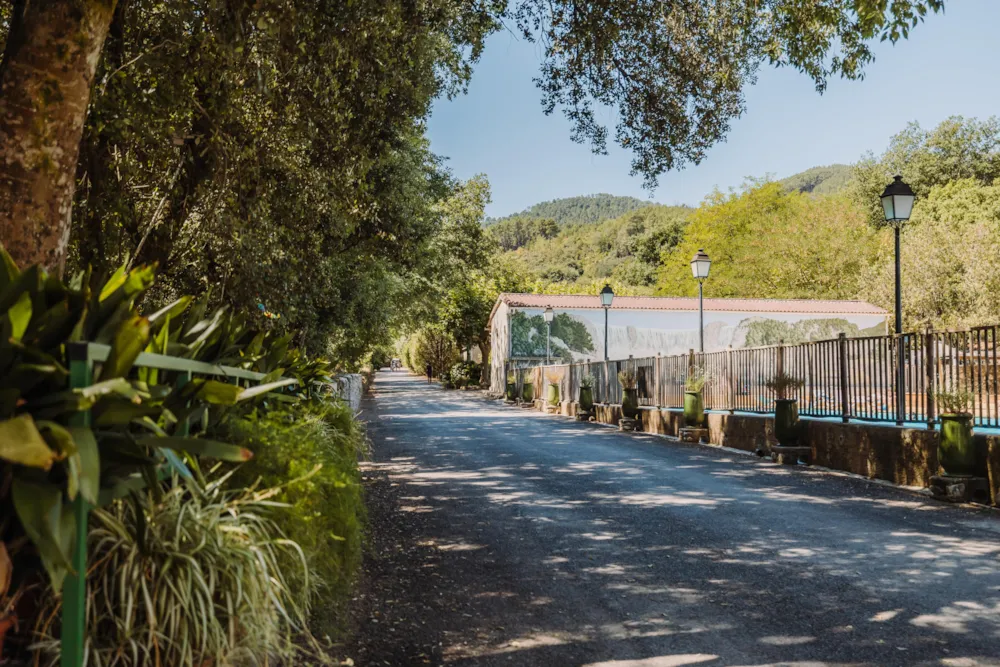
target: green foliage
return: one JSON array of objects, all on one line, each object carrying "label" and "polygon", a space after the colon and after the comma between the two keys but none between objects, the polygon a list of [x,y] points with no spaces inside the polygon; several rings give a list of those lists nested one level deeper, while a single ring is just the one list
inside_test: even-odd
[{"label": "green foliage", "polygon": [[878,39],[894,41],[906,37],[927,13],[943,10],[944,0],[912,0],[890,3],[885,0],[841,0],[823,3],[780,0],[773,2],[724,2],[633,0],[627,2],[581,3],[570,0],[520,0],[511,12],[525,36],[542,43],[543,63],[537,82],[546,114],[560,107],[573,125],[573,139],[590,143],[595,153],[605,153],[609,129],[599,121],[598,109],[615,106],[617,123],[612,134],[620,145],[633,152],[632,171],[644,176],[646,186],[654,186],[659,175],[688,163],[700,163],[710,147],[727,135],[730,121],[745,112],[744,88],[752,84],[762,63],[793,67],[809,76],[821,92],[830,76],[859,79],[873,58],[871,44]]},{"label": "green foliage", "polygon": [[[93,512],[88,541],[91,567],[88,572],[87,637],[87,664],[125,667],[141,665],[265,664],[276,659],[292,661],[308,657],[315,644],[306,628],[310,597],[300,595],[290,581],[307,581],[306,562],[295,544],[286,539],[272,515],[275,490],[259,488],[225,492],[223,476],[198,489],[177,480],[160,496],[145,492]],[[45,665],[59,665],[59,632],[50,623],[59,616],[61,598],[53,592],[45,598],[47,607],[38,616],[36,649]]]},{"label": "green foliage", "polygon": [[880,228],[886,225],[879,197],[894,175],[901,175],[917,195],[917,208],[933,189],[956,181],[970,179],[989,187],[1000,174],[1000,121],[995,116],[985,120],[971,119],[955,116],[945,120],[932,130],[926,130],[914,121],[892,138],[889,146],[881,156],[866,155],[854,167],[851,195],[860,208],[865,211],[872,227]]},{"label": "green foliage", "polygon": [[619,196],[603,193],[551,200],[535,204],[519,213],[501,218],[487,219],[485,225],[496,226],[508,221],[551,220],[557,225],[598,223],[603,221],[620,217],[628,213],[654,204],[648,201],[627,196]]},{"label": "green foliage", "polygon": [[410,358],[413,365],[409,367],[419,373],[424,372],[426,366],[430,364],[434,376],[444,378],[458,358],[459,352],[452,337],[439,325],[431,325],[420,329],[412,338]]},{"label": "green foliage", "polygon": [[828,166],[814,167],[779,181],[786,191],[792,191],[820,195],[826,195],[839,194],[849,187],[853,171],[851,165],[833,164]]},{"label": "green foliage", "polygon": [[590,284],[598,283],[597,291],[608,278],[636,290],[653,285],[661,254],[675,246],[683,236],[689,208],[647,205],[614,219],[592,224],[572,224],[564,227],[551,239],[536,239],[528,245],[506,255],[522,272],[536,278],[531,290],[550,293],[562,291],[587,293]]},{"label": "green foliage", "polygon": [[559,229],[555,221],[549,218],[535,218],[524,216],[514,216],[499,220],[487,229],[502,251],[512,251],[527,245],[537,238],[547,239],[555,237],[558,233]]},{"label": "green foliage", "polygon": [[272,498],[283,505],[274,508],[269,515],[303,551],[310,566],[308,582],[300,575],[286,577],[298,599],[311,601],[316,634],[333,634],[336,612],[347,598],[357,568],[360,563],[364,512],[358,459],[366,454],[366,440],[362,429],[346,404],[336,400],[313,399],[270,410],[254,410],[243,416],[234,416],[219,426],[219,438],[254,450],[254,459],[234,469],[226,487],[233,489],[257,486],[276,489]]},{"label": "green foliage", "polygon": [[692,392],[701,392],[711,376],[706,369],[702,367],[694,367],[685,377],[684,387],[685,391]]},{"label": "green foliage", "polygon": [[[932,187],[926,195],[917,201],[911,220],[902,230],[901,251],[904,324],[908,331],[919,330],[929,325],[940,328],[990,324],[1000,321],[1000,266],[996,259],[1000,254],[1000,185],[983,185],[975,180],[967,179]],[[891,307],[893,300],[894,271],[892,237],[886,231],[882,246],[882,262],[872,265],[865,275],[863,295],[874,302]]]},{"label": "green foliage", "polygon": [[743,191],[726,194],[714,192],[690,217],[683,241],[664,256],[657,284],[657,292],[664,295],[693,296],[697,294],[697,282],[691,279],[689,261],[699,248],[704,248],[712,260],[711,276],[705,285],[706,297],[856,299],[864,284],[863,272],[880,257],[879,235],[866,225],[860,211],[845,196],[819,197],[784,192],[780,184],[772,182],[751,182]]}]

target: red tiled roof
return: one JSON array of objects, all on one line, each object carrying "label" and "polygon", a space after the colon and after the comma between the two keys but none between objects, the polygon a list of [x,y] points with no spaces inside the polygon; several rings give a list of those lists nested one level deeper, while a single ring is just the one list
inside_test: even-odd
[{"label": "red tiled roof", "polygon": [[[704,298],[704,310],[709,311],[785,313],[888,315],[887,311],[869,303],[860,301],[783,299]],[[600,297],[596,295],[555,295],[503,293],[498,296],[497,305],[502,301],[512,307],[571,309],[601,309]],[[619,310],[649,310],[694,311],[698,310],[698,299],[694,297],[671,297],[615,296],[610,309]]]}]

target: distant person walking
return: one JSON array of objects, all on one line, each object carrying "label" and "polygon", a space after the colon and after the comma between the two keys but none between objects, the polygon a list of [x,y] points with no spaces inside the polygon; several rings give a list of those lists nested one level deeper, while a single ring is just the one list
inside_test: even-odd
[{"label": "distant person walking", "polygon": [[428,383],[432,382],[433,376],[433,369],[432,364],[428,363],[425,368]]}]

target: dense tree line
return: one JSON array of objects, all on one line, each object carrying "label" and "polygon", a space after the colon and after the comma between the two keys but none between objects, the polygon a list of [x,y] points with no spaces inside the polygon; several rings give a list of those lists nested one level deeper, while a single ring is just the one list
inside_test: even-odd
[{"label": "dense tree line", "polygon": [[530,218],[551,219],[559,225],[574,223],[594,223],[618,217],[637,209],[652,205],[650,201],[628,196],[619,196],[603,193],[556,199],[535,204],[517,214],[497,219],[487,219],[486,225],[499,224],[508,220],[522,218]]},{"label": "dense tree line", "polygon": [[[821,8],[794,0],[707,3],[702,0],[577,2],[540,0],[304,2],[300,0],[188,0],[163,4],[141,0],[0,0],[0,154],[0,238],[21,265],[38,263],[58,273],[93,265],[96,277],[123,263],[159,262],[164,279],[145,306],[152,307],[178,293],[210,294],[213,300],[252,316],[259,308],[282,315],[269,325],[290,330],[312,351],[326,347],[344,362],[355,361],[398,329],[435,315],[452,288],[447,279],[487,270],[479,236],[452,238],[467,220],[469,199],[482,199],[484,183],[458,184],[429,150],[423,127],[433,99],[462,92],[487,35],[506,26],[541,44],[542,62],[537,80],[546,114],[561,109],[572,123],[572,138],[603,152],[610,129],[598,122],[593,109],[608,105],[618,110],[614,139],[633,154],[633,170],[651,185],[664,171],[700,160],[743,110],[743,91],[761,65],[791,66],[809,75],[821,90],[829,76],[859,77],[872,57],[870,45],[878,39],[897,40],[944,0],[838,0]],[[650,280],[645,261],[626,268]]]},{"label": "dense tree line", "polygon": [[536,238],[504,256],[530,283],[533,290],[554,293],[598,293],[606,280],[620,293],[694,296],[698,285],[691,277],[689,262],[696,250],[704,247],[713,260],[711,276],[704,286],[706,295],[719,297],[864,299],[892,311],[894,254],[891,230],[886,229],[878,197],[893,175],[900,173],[919,195],[910,221],[902,230],[903,320],[908,329],[1000,323],[1000,275],[996,260],[1000,249],[1000,120],[952,117],[929,130],[913,123],[892,138],[883,154],[865,154],[856,164],[814,168],[780,181],[750,180],[738,191],[711,193],[696,210],[651,206],[597,224],[567,225],[553,238]]}]

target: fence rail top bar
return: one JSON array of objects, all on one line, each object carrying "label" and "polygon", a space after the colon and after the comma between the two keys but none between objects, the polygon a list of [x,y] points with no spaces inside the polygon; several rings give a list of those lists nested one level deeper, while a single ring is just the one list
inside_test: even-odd
[{"label": "fence rail top bar", "polygon": [[[266,377],[266,374],[227,366],[213,364],[153,353],[141,352],[136,360],[136,366],[175,371],[189,372],[207,375],[230,377],[259,381]],[[90,359],[97,362],[106,361],[111,349],[109,345],[94,343],[87,343]]]}]

